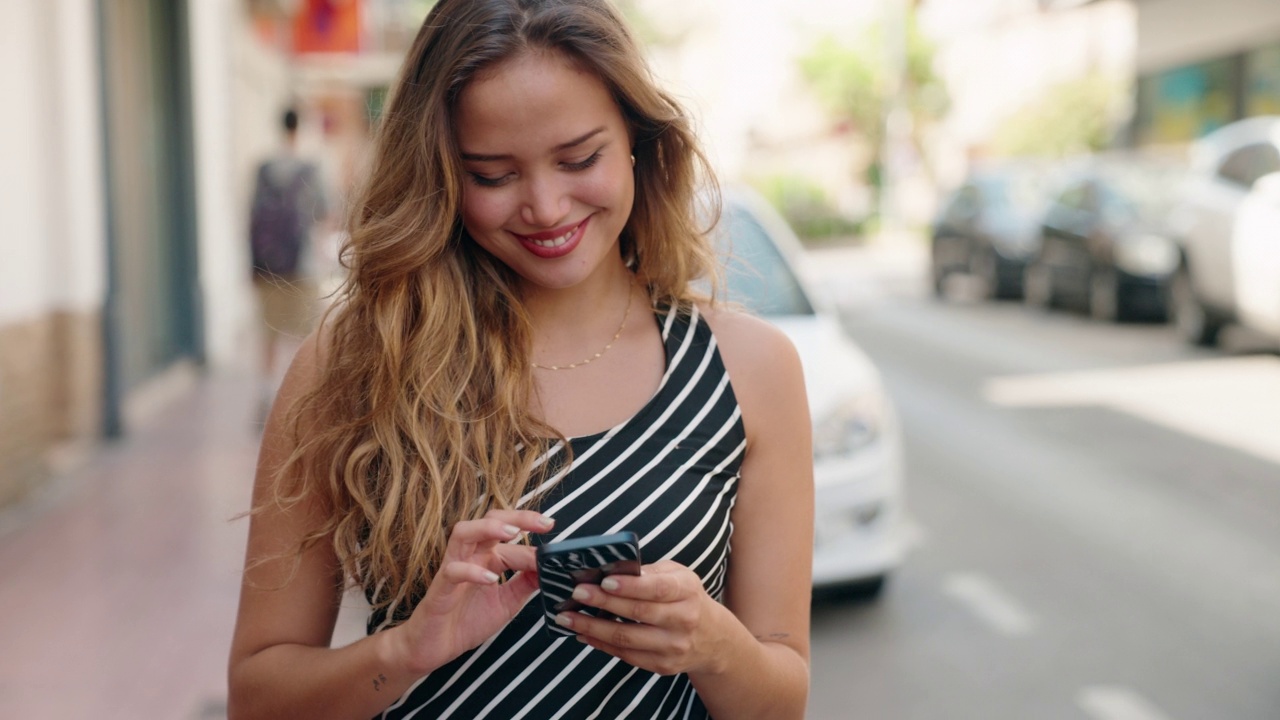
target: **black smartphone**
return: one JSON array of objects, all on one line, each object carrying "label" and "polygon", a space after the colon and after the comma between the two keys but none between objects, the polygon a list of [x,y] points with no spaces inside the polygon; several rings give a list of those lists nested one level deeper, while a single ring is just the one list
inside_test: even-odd
[{"label": "black smartphone", "polygon": [[634,532],[624,531],[612,534],[581,537],[540,545],[536,553],[545,624],[549,632],[558,635],[572,635],[576,633],[555,623],[555,616],[561,612],[578,611],[595,617],[618,619],[614,615],[589,606],[585,606],[572,599],[571,594],[579,583],[599,584],[606,576],[616,574],[641,575],[641,562],[639,540]]}]

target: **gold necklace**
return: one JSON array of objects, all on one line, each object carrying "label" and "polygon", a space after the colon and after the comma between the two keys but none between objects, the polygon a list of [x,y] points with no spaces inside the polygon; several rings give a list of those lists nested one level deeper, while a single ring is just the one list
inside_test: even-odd
[{"label": "gold necklace", "polygon": [[611,340],[599,351],[580,361],[564,365],[541,365],[535,362],[531,362],[531,366],[536,369],[552,370],[573,369],[590,363],[599,358],[611,348],[621,335],[626,325],[632,305],[632,298],[633,294],[631,285],[628,284],[628,301],[622,321]]}]

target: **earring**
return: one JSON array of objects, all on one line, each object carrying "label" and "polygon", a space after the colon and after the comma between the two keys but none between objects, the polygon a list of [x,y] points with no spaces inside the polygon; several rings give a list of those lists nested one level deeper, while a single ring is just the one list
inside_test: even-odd
[{"label": "earring", "polygon": [[631,163],[634,167],[636,163],[636,158],[633,153],[630,157]]}]

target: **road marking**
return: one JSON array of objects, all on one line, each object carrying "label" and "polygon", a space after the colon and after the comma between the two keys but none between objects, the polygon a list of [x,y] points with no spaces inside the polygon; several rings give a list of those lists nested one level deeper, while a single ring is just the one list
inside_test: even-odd
[{"label": "road marking", "polygon": [[1091,686],[1082,689],[1077,696],[1077,704],[1089,715],[1096,720],[1170,720],[1169,717],[1140,695],[1133,690],[1120,686]]},{"label": "road marking", "polygon": [[1036,621],[1018,602],[980,575],[971,573],[958,573],[949,575],[944,585],[945,593],[959,601],[976,616],[1001,634],[1012,637],[1028,635],[1035,630]]}]

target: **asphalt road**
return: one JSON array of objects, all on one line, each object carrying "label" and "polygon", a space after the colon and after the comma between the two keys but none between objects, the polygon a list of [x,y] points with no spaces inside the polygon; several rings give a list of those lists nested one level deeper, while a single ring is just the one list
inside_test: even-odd
[{"label": "asphalt road", "polygon": [[1275,720],[1280,717],[1280,358],[1239,337],[1227,351],[1189,349],[1164,325],[1103,325],[1075,315],[1034,313],[1016,304],[932,300],[902,256],[882,267],[847,256],[844,263],[824,263],[826,280],[850,333],[878,364],[900,414],[906,435],[908,509],[916,541],[907,561],[877,603],[826,602],[814,605],[810,718],[901,720]]}]

